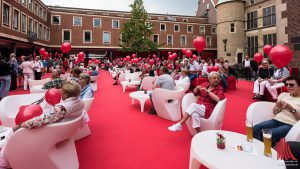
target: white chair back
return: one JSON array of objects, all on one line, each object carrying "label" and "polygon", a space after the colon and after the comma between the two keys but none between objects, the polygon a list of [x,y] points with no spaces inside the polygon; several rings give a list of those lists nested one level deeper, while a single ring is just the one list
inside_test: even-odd
[{"label": "white chair back", "polygon": [[[176,121],[180,120],[181,116],[180,105],[180,100],[183,96],[184,94],[184,90],[183,88],[179,86],[175,86],[175,89],[173,90],[169,90],[158,88],[154,89],[152,96],[153,106],[154,106],[158,116],[172,121]],[[171,100],[173,101],[169,102],[167,102]]]},{"label": "white chair back", "polygon": [[[28,79],[29,89],[30,89],[30,93],[44,93],[48,90],[43,90],[41,87],[46,83],[51,81],[51,79],[49,78],[45,78],[47,79],[37,80]],[[40,88],[37,88],[38,87]]]},{"label": "white chair back", "polygon": [[18,95],[14,95],[8,96],[2,99],[0,103],[0,118],[3,126],[8,127],[14,127],[16,126],[15,122],[15,118],[17,114],[19,111],[19,107],[23,105],[28,105],[44,97],[45,93],[37,93],[35,94],[30,94]]},{"label": "white chair back", "polygon": [[83,114],[80,116],[73,120],[56,123],[52,124],[36,129],[31,130],[22,128],[12,134],[8,140],[3,151],[9,162],[11,167],[15,169],[53,169],[57,168],[64,169],[79,169],[79,164],[76,149],[73,138],[74,134],[78,131],[82,123]]},{"label": "white chair back", "polygon": [[157,78],[155,77],[147,76],[143,78],[140,88],[144,90],[153,90],[153,87],[155,82]]},{"label": "white chair back", "polygon": [[190,87],[190,83],[178,83],[180,84],[176,84],[176,86],[180,86],[183,87],[185,92],[187,92],[188,91]]},{"label": "white chair back", "polygon": [[126,80],[125,77],[126,73],[122,73],[120,74],[118,79],[120,83]]},{"label": "white chair back", "polygon": [[90,85],[93,90],[93,91],[97,91],[98,81],[98,77],[100,76],[90,76],[91,80],[90,81]]},{"label": "white chair back", "polygon": [[88,113],[89,110],[94,100],[94,98],[88,98],[90,99],[85,99],[81,100],[84,102],[84,110]]}]

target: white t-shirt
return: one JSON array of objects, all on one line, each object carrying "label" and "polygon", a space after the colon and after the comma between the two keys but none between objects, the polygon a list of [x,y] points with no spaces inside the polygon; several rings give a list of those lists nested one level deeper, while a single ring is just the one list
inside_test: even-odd
[{"label": "white t-shirt", "polygon": [[250,60],[245,60],[244,63],[244,67],[250,67]]},{"label": "white t-shirt", "polygon": [[175,80],[176,85],[179,84],[185,84],[190,83],[190,80],[188,76],[184,77],[182,76],[178,79],[180,80]]}]

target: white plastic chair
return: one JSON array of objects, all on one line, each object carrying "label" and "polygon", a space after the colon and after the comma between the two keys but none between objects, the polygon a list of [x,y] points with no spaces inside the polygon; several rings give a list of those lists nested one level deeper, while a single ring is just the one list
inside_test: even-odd
[{"label": "white plastic chair", "polygon": [[[227,99],[226,98],[221,101],[218,102],[213,111],[211,115],[208,119],[202,118],[200,118],[200,120],[201,128],[200,126],[201,131],[212,130],[219,130],[220,126],[220,122],[223,122],[224,114],[225,112]],[[196,103],[198,99],[198,96],[194,96],[194,94],[192,93],[188,93],[183,97],[182,104],[182,113],[185,113],[188,108],[191,104],[192,103]],[[186,124],[191,135],[193,135],[197,134],[197,132],[192,126],[191,120],[189,118],[186,122]]]},{"label": "white plastic chair", "polygon": [[[247,120],[252,120],[254,125],[258,124],[264,121],[271,120],[275,116],[273,113],[273,109],[276,103],[270,102],[260,101],[262,102],[257,102],[253,103],[248,107],[246,116]],[[297,122],[297,123],[293,125],[293,126],[285,138],[286,141],[295,141],[300,142],[300,121]]]},{"label": "white plastic chair", "polygon": [[4,154],[7,158],[12,168],[17,169],[79,169],[79,164],[76,149],[72,136],[78,131],[82,123],[83,114],[74,120],[50,124],[40,128],[31,130],[22,128],[17,131],[10,136],[4,149],[3,148]]},{"label": "white plastic chair", "polygon": [[49,78],[45,78],[47,79],[40,80],[36,80],[28,79],[28,81],[30,92],[31,94],[36,93],[45,93],[47,90],[42,89],[43,85],[48,82],[52,80]]},{"label": "white plastic chair", "polygon": [[120,74],[118,79],[120,83],[126,80],[125,77],[126,74],[124,73],[122,73]]},{"label": "white plastic chair", "polygon": [[[80,127],[80,130],[75,134],[74,139],[76,141],[88,136],[91,135],[91,132],[87,122],[86,121],[81,129]],[[82,100],[84,103],[84,110],[85,112],[83,113],[88,113],[92,104],[94,100],[94,98],[91,98]]]},{"label": "white plastic chair", "polygon": [[93,91],[97,91],[98,77],[99,76],[90,76],[91,80],[90,81],[90,85],[93,90]]},{"label": "white plastic chair", "polygon": [[156,80],[156,77],[147,76],[145,77],[144,77],[141,83],[140,89],[147,90],[153,90],[153,87]]},{"label": "white plastic chair", "polygon": [[15,118],[17,114],[19,111],[19,107],[23,105],[28,105],[44,97],[45,93],[37,93],[35,94],[30,94],[18,95],[14,95],[8,96],[2,99],[0,103],[0,118],[3,126],[8,127],[14,127],[16,126],[15,122]]},{"label": "white plastic chair", "polygon": [[[153,105],[156,111],[158,116],[172,121],[176,121],[180,120],[181,116],[180,105],[180,100],[183,96],[184,94],[184,90],[183,88],[179,86],[175,86],[175,89],[173,90],[169,90],[158,88],[154,89],[152,96]],[[173,101],[169,103],[168,100],[172,100]]]},{"label": "white plastic chair", "polygon": [[176,84],[176,86],[180,86],[183,87],[185,92],[187,92],[188,91],[190,87],[190,83],[178,83],[180,84]]}]

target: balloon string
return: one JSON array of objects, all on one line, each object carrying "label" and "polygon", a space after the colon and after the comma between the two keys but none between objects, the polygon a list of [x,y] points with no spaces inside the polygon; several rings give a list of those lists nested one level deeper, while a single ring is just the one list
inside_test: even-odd
[{"label": "balloon string", "polygon": [[39,104],[43,102],[44,101],[44,97],[42,97],[42,98],[30,104],[31,105],[35,104]]}]

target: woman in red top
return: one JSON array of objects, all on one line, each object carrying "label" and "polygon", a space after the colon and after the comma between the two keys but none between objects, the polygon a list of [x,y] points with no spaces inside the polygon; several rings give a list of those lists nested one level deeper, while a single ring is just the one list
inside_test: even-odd
[{"label": "woman in red top", "polygon": [[170,131],[180,131],[182,128],[182,124],[185,123],[191,116],[192,123],[192,127],[196,129],[197,132],[200,132],[200,117],[208,119],[217,103],[225,98],[223,87],[219,85],[220,80],[220,75],[216,72],[211,72],[209,75],[209,82],[204,83],[198,86],[194,89],[194,94],[199,96],[197,103],[192,103],[186,111],[183,118],[177,123],[173,125],[168,128]]}]

